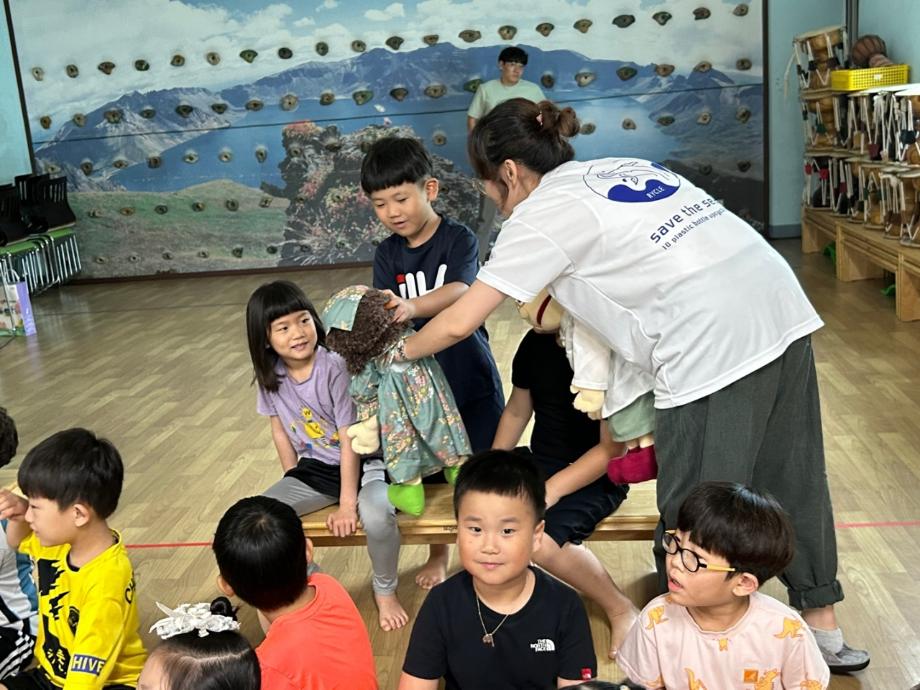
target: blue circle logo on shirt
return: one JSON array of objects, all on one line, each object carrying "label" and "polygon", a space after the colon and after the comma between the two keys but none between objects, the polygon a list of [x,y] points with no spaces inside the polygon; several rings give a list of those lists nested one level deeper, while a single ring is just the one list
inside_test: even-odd
[{"label": "blue circle logo on shirt", "polygon": [[636,159],[592,166],[584,176],[584,181],[590,189],[599,195],[612,201],[632,203],[641,203],[657,201],[672,196],[680,188],[680,177],[658,163]]}]

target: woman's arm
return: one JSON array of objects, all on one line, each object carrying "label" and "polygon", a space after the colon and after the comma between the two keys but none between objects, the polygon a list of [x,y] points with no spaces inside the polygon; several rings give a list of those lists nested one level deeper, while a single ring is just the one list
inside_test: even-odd
[{"label": "woman's arm", "polygon": [[504,294],[477,279],[459,299],[431,320],[417,333],[406,339],[404,352],[407,359],[416,359],[439,352],[471,335],[501,303],[506,298]]},{"label": "woman's arm", "polygon": [[620,454],[625,450],[623,444],[612,440],[605,421],[600,421],[600,442],[585,453],[569,466],[553,475],[546,483],[547,508],[553,505],[561,498],[580,489],[603,476],[610,458]]},{"label": "woman's arm", "polygon": [[529,390],[513,386],[511,395],[506,404],[501,416],[492,445],[493,449],[511,450],[516,447],[533,413],[533,405]]},{"label": "woman's arm", "polygon": [[293,468],[297,465],[298,459],[297,454],[291,442],[283,425],[278,416],[271,416],[271,424],[272,438],[278,454],[284,473]]}]

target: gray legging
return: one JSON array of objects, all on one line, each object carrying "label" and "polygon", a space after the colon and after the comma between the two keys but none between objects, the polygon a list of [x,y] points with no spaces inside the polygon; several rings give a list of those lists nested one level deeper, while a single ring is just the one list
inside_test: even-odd
[{"label": "gray legging", "polygon": [[[395,509],[388,500],[383,461],[378,459],[365,462],[358,497],[358,514],[367,536],[367,547],[373,570],[372,588],[376,594],[392,594],[397,590],[398,576],[398,557],[400,545],[400,535],[397,524]],[[338,497],[320,493],[301,481],[291,477],[284,477],[266,490],[263,495],[274,498],[292,507],[301,516],[337,503]]]}]

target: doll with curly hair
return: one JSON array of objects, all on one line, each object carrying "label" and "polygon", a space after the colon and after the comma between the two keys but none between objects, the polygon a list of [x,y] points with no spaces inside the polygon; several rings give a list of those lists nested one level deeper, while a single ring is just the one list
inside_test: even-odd
[{"label": "doll with curly hair", "polygon": [[405,339],[414,332],[407,324],[393,322],[391,313],[385,307],[390,297],[384,292],[364,286],[350,286],[334,294],[327,303],[322,318],[328,329],[326,341],[328,347],[342,356],[352,377],[349,391],[357,406],[357,422],[346,431],[356,451],[365,455],[381,448],[391,482],[387,496],[395,508],[417,516],[423,512],[425,498],[421,478],[443,470],[448,481],[453,484],[462,462],[471,454],[470,444],[449,386],[434,356],[406,362],[401,349]]}]

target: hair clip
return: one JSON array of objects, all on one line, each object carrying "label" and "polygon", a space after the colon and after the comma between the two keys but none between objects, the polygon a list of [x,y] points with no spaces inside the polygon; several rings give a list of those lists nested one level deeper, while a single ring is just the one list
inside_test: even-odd
[{"label": "hair clip", "polygon": [[199,637],[207,636],[211,632],[220,632],[240,629],[239,623],[231,617],[212,613],[210,604],[204,602],[196,604],[183,604],[172,610],[157,601],[157,607],[168,616],[151,625],[150,632],[155,632],[162,639],[167,639],[177,635],[197,631]]}]

